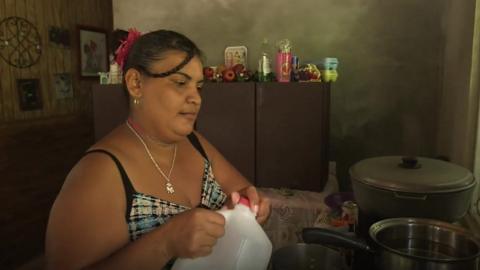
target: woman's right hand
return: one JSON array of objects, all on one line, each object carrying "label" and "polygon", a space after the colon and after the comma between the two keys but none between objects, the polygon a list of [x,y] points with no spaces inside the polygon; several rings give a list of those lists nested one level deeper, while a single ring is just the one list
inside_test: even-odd
[{"label": "woman's right hand", "polygon": [[173,257],[186,258],[191,258],[207,256],[212,252],[213,247],[216,243],[218,238],[222,237],[224,234],[225,218],[220,214],[211,210],[196,208],[184,212],[173,217],[164,225],[168,228],[168,248]]}]

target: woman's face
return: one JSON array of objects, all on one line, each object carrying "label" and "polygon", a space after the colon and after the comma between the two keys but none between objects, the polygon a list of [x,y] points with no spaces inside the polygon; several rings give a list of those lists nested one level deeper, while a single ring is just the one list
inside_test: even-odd
[{"label": "woman's face", "polygon": [[[141,97],[137,116],[144,126],[144,128],[154,136],[165,141],[174,141],[191,133],[201,104],[200,90],[203,84],[203,67],[199,58],[195,56],[184,67],[174,74],[161,78],[154,78],[143,75],[141,77]],[[179,51],[170,51],[163,54],[163,59],[158,61],[147,68],[150,73],[160,73],[168,71],[179,65],[186,58],[186,53]]]}]

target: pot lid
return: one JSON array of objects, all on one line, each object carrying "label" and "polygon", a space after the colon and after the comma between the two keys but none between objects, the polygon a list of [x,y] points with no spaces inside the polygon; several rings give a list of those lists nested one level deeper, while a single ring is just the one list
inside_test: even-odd
[{"label": "pot lid", "polygon": [[371,158],[359,161],[350,168],[350,175],[352,179],[379,188],[396,191],[418,193],[437,193],[459,191],[467,189],[475,185],[475,181],[471,172],[465,168],[446,161],[421,157],[386,156]]}]

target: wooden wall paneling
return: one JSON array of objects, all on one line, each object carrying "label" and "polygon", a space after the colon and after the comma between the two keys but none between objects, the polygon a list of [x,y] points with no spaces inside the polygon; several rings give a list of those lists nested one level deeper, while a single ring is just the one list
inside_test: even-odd
[{"label": "wooden wall paneling", "polygon": [[76,37],[75,8],[77,6],[76,2],[72,1],[63,1],[65,10],[65,21],[64,21],[66,29],[69,29],[70,39],[70,45],[69,49],[66,49],[65,54],[64,63],[66,72],[70,73],[72,80],[73,93],[73,97],[68,103],[68,112],[75,112],[75,104],[79,102],[79,97],[81,93],[79,90],[79,85],[77,75],[77,62],[74,60],[78,59],[75,47],[76,41]]},{"label": "wooden wall paneling", "polygon": [[70,59],[72,64],[72,76],[75,78],[74,83],[76,97],[73,106],[74,111],[80,111],[82,99],[84,93],[81,81],[79,79],[79,63],[78,50],[79,52],[78,44],[79,40],[78,39],[78,35],[77,24],[82,24],[79,17],[82,17],[79,15],[79,11],[82,11],[82,6],[78,6],[77,8],[73,8],[74,4],[69,2],[69,9],[71,13],[70,16],[75,19],[71,27],[71,42],[72,42],[71,46],[72,50],[78,51],[76,53],[71,55]]},{"label": "wooden wall paneling", "polygon": [[[60,114],[64,114],[65,112],[63,107],[57,99],[56,94],[54,87],[54,75],[58,73],[64,73],[63,63],[63,59],[65,56],[63,53],[64,49],[57,46],[48,45],[52,53],[52,57],[50,60],[52,70],[49,76],[50,81],[48,85],[48,89],[50,94],[50,99],[53,110]],[[61,13],[62,15],[62,1],[56,0],[52,0],[52,21],[47,27],[53,26],[58,27],[63,27]]]},{"label": "wooden wall paneling", "polygon": [[44,93],[43,99],[44,101],[44,110],[48,116],[50,116],[55,113],[60,113],[56,111],[56,107],[54,103],[54,95],[50,89],[52,85],[53,75],[55,72],[56,58],[62,56],[56,54],[56,49],[49,44],[48,32],[48,28],[55,25],[57,15],[55,14],[57,10],[56,3],[54,0],[50,0],[50,5],[40,5],[39,7],[42,13],[43,20],[42,23],[42,36],[43,46],[45,54],[43,60],[44,73],[42,75],[42,93]]},{"label": "wooden wall paneling", "polygon": [[[77,77],[78,61],[78,44],[76,28],[78,24],[89,25],[111,31],[113,25],[111,1],[85,0],[81,1],[45,0],[0,0],[0,20],[14,15],[25,18],[36,26],[41,37],[42,47],[42,54],[38,63],[28,68],[21,69],[11,66],[0,58],[0,195],[2,199],[9,202],[1,207],[0,224],[0,238],[3,243],[0,247],[0,269],[11,269],[42,253],[44,244],[45,230],[49,210],[70,168],[80,157],[82,153],[93,141],[93,134],[91,118],[91,85],[97,83],[97,79],[81,80]],[[39,78],[43,105],[42,110],[30,111],[20,110],[16,80],[22,78]],[[56,100],[53,84],[53,74],[62,72],[71,73],[74,90],[74,98],[70,100]],[[55,26],[70,29],[71,49],[64,49],[49,45],[49,26]]]},{"label": "wooden wall paneling", "polygon": [[73,84],[74,78],[71,65],[72,65],[71,61],[72,49],[73,42],[72,41],[74,30],[73,32],[73,27],[74,23],[69,13],[69,3],[72,1],[60,1],[62,9],[61,27],[69,30],[70,36],[70,41],[71,43],[69,48],[64,48],[62,51],[63,55],[62,60],[63,70],[62,72],[70,74],[72,81],[72,85],[73,97],[71,98],[62,100],[61,104],[63,108],[63,110],[66,114],[74,112],[73,109],[72,103],[75,101],[76,97],[75,89]]},{"label": "wooden wall paneling", "polygon": [[[19,100],[17,84],[16,80],[14,80],[14,87],[12,90],[12,95],[17,98],[17,103],[16,101],[17,106],[14,106],[15,110],[15,114],[17,119],[24,119],[28,116],[28,112],[23,112],[18,108],[21,108],[17,105],[19,104]],[[22,17],[20,18],[25,18],[25,3],[21,0],[16,0],[15,3],[15,10],[14,12],[15,16]],[[13,75],[14,73],[14,78],[21,79],[27,79],[26,75],[25,68],[22,68],[12,67]]]},{"label": "wooden wall paneling", "polygon": [[[80,79],[76,74],[78,70],[78,40],[76,26],[80,24],[93,26],[111,31],[113,26],[112,2],[108,1],[87,0],[76,2],[57,0],[46,0],[42,1],[28,0],[0,0],[0,18],[5,18],[9,16],[19,16],[27,19],[37,26],[42,39],[42,55],[39,63],[29,68],[21,69],[15,68],[1,61],[0,70],[2,77],[0,98],[0,120],[10,121],[43,118],[59,115],[82,113],[92,114],[91,100],[91,85],[97,83],[97,79]],[[21,111],[18,102],[18,94],[16,84],[17,78],[40,78],[40,83],[43,105],[42,110],[30,111]],[[57,100],[53,86],[53,74],[64,72],[72,74],[72,84],[74,91],[74,99]],[[71,48],[67,49],[49,45],[48,30],[50,26],[62,27],[70,30]]]},{"label": "wooden wall paneling", "polygon": [[[28,68],[29,78],[38,78],[41,80],[40,62],[42,61],[43,54],[45,51],[42,35],[40,31],[41,31],[42,26],[39,22],[39,12],[35,8],[34,2],[39,2],[34,0],[25,0],[25,13],[26,13],[25,17],[36,26],[39,31],[42,43],[42,55],[41,55],[38,63]],[[35,111],[30,111],[33,116],[27,117],[37,118],[41,118],[44,114],[44,110],[37,110]]]},{"label": "wooden wall paneling", "polygon": [[[6,118],[5,117],[5,108],[4,104],[5,96],[5,89],[8,89],[6,85],[8,80],[8,73],[7,66],[6,62],[2,59],[0,57],[0,79],[1,77],[0,84],[0,123],[2,122],[1,120]],[[4,0],[0,0],[0,21],[6,18],[6,7],[5,2]],[[0,29],[1,32],[3,30],[1,29]]]},{"label": "wooden wall paneling", "polygon": [[[58,12],[59,16],[58,27],[65,29],[71,29],[71,23],[68,17],[68,1],[57,0],[57,4],[56,4],[59,8]],[[61,54],[61,58],[59,58],[57,63],[58,73],[69,73],[71,74],[69,65],[71,62],[69,59],[71,49],[58,47]],[[52,84],[52,91],[53,91],[57,106],[58,106],[60,111],[64,114],[73,113],[71,104],[75,97],[66,99],[62,99],[60,100],[56,99],[55,90]],[[69,32],[72,33],[72,31]]]},{"label": "wooden wall paneling", "polygon": [[[17,87],[16,79],[24,79],[26,78],[24,74],[23,68],[13,67],[12,70],[13,71],[15,80],[13,80],[14,87],[12,90],[12,97],[16,98],[15,102],[16,106],[12,107],[14,108],[15,119],[25,119],[25,113],[21,111],[18,104],[19,104],[18,88]],[[17,0],[15,1],[14,10],[14,15],[20,17],[25,18],[24,13],[25,8],[23,4],[23,0]]]},{"label": "wooden wall paneling", "polygon": [[[19,94],[16,81],[19,79],[27,78],[28,72],[21,68],[16,67],[6,64],[7,68],[10,72],[9,73],[9,78],[10,84],[7,89],[8,95],[3,102],[9,107],[10,112],[7,120],[12,121],[16,119],[23,120],[26,116],[21,112],[19,102]],[[20,5],[16,0],[13,5],[6,3],[7,9],[10,14],[9,16],[15,16],[23,18],[28,20],[26,17],[25,9],[24,5]],[[22,9],[22,12],[19,11]]]},{"label": "wooden wall paneling", "polygon": [[[2,119],[4,118],[3,102],[0,102],[0,123],[2,123]],[[3,97],[3,84],[1,79],[0,82],[0,98]],[[0,77],[2,77],[2,73],[3,71],[1,65],[0,67]],[[0,60],[1,62],[1,58]]]},{"label": "wooden wall paneling", "polygon": [[[17,16],[19,16],[26,19],[34,25],[39,31],[40,37],[42,41],[42,36],[40,32],[41,25],[38,24],[37,19],[35,14],[29,12],[29,8],[27,5],[27,0],[18,0],[16,8]],[[38,69],[38,63],[27,68],[17,68],[20,74],[20,78],[28,79],[37,78],[40,80],[40,90],[43,97],[43,90],[41,84],[41,77],[39,77]],[[17,101],[16,110],[21,114],[23,119],[39,118],[45,115],[43,110],[21,111],[20,109],[18,99]],[[19,100],[17,89],[15,89],[16,96]],[[42,98],[42,102],[44,105],[44,101]],[[41,55],[39,60],[41,62]],[[43,47],[43,41],[42,44]]]},{"label": "wooden wall paneling", "polygon": [[48,214],[52,204],[62,185],[67,173],[80,158],[82,153],[92,144],[91,119],[68,116],[45,119],[34,121],[18,121],[12,124],[0,126],[0,173],[1,177],[0,186],[0,197],[9,204],[2,204],[2,215],[0,215],[0,238],[3,242],[0,246],[0,269],[13,269],[20,264],[42,253]]},{"label": "wooden wall paneling", "polygon": [[[82,25],[86,25],[90,24],[85,20],[86,18],[81,14],[89,14],[87,9],[85,7],[88,5],[83,5],[75,10],[76,23],[74,32],[74,46],[78,51],[82,49],[78,47],[79,45],[79,39],[77,26],[80,24]],[[84,79],[80,80],[78,80],[79,85],[78,86],[79,93],[76,104],[75,111],[86,111],[84,103],[85,103],[86,99],[85,97],[87,94],[86,88],[88,88],[88,83]],[[74,74],[79,79],[79,75],[80,64],[78,55],[75,55],[74,60],[74,67],[75,69]],[[93,17],[94,13],[89,13],[93,15],[89,17]]]},{"label": "wooden wall paneling", "polygon": [[[6,67],[6,86],[4,100],[6,120],[13,120],[16,116],[15,111],[18,100],[17,96],[15,96],[16,92],[13,91],[16,89],[16,84],[15,79],[16,77],[15,68],[11,66],[7,63],[5,63]],[[14,16],[16,11],[15,10],[15,0],[5,0],[5,9],[6,17]]]},{"label": "wooden wall paneling", "polygon": [[45,116],[47,117],[51,115],[50,110],[50,106],[48,101],[49,97],[46,92],[46,80],[50,74],[49,65],[48,58],[49,60],[48,36],[48,30],[46,26],[46,22],[48,15],[44,10],[48,9],[48,5],[45,5],[45,3],[41,3],[44,1],[34,1],[30,3],[32,3],[37,14],[37,21],[39,33],[41,37],[42,45],[42,53],[41,57],[39,61],[36,65],[38,72],[37,76],[41,81],[42,93],[43,111]]}]

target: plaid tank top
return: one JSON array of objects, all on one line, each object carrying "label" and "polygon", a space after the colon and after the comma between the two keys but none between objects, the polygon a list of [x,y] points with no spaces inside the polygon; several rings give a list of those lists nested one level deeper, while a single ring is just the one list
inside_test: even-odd
[{"label": "plaid tank top", "polygon": [[[173,216],[191,208],[189,207],[165,200],[146,194],[136,191],[131,183],[125,170],[118,159],[114,155],[107,151],[102,149],[94,149],[85,153],[104,153],[111,157],[115,163],[121,175],[122,181],[125,191],[127,205],[125,218],[128,225],[130,240],[134,241],[144,234],[165,223]],[[195,134],[191,133],[188,137],[189,140],[196,149],[204,158],[204,166],[202,179],[201,200],[199,207],[217,210],[221,208],[226,200],[227,196],[223,191],[219,184],[215,179],[212,170],[211,164],[203,148]]]}]

